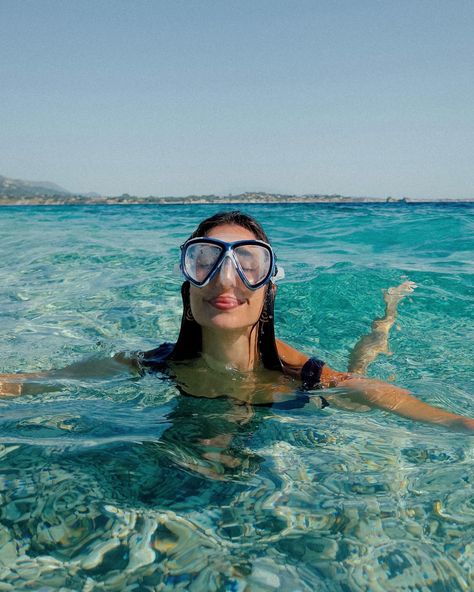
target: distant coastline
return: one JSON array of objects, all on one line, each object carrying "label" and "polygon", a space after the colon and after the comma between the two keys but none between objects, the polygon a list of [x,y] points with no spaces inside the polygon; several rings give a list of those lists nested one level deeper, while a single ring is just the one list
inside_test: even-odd
[{"label": "distant coastline", "polygon": [[292,204],[317,203],[344,203],[349,204],[384,203],[474,203],[474,198],[460,199],[448,199],[436,200],[428,198],[424,199],[416,199],[408,197],[394,197],[346,196],[338,194],[321,194],[313,193],[304,195],[260,192],[248,192],[236,194],[219,195],[215,194],[178,196],[140,196],[124,193],[118,196],[105,196],[95,192],[87,193],[69,191],[58,185],[49,181],[29,181],[21,179],[16,179],[0,175],[0,206],[83,205],[178,205],[201,204],[220,204],[224,205],[239,204],[264,204],[269,203]]},{"label": "distant coastline", "polygon": [[118,196],[101,196],[97,195],[89,196],[69,194],[4,195],[0,191],[0,206],[77,205],[179,205],[202,204],[264,204],[269,203],[292,204],[317,203],[334,203],[353,204],[376,203],[474,203],[474,198],[437,200],[431,199],[415,199],[407,197],[400,198],[390,197],[385,198],[367,197],[355,197],[339,195],[323,195],[317,194],[301,195],[272,194],[260,192],[251,192],[234,195],[191,195],[183,197],[158,197],[154,196],[142,197],[125,194]]}]

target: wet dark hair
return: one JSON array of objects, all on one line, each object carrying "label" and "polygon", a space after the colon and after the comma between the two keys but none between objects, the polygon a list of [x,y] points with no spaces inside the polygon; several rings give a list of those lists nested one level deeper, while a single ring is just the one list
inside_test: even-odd
[{"label": "wet dark hair", "polygon": [[[264,367],[273,370],[283,371],[282,362],[279,357],[275,340],[274,323],[274,304],[275,290],[272,284],[268,283],[265,287],[264,303],[260,317],[252,329],[257,331],[257,349],[261,360]],[[188,360],[199,356],[202,349],[202,336],[201,327],[192,317],[190,305],[190,283],[186,280],[182,285],[181,291],[183,304],[183,312],[180,331],[176,344],[168,359],[178,361]],[[205,236],[215,227],[226,224],[238,225],[252,232],[258,240],[262,240],[270,244],[268,237],[260,224],[251,216],[239,211],[219,212],[202,221],[189,238]]]},{"label": "wet dark hair", "polygon": [[202,221],[189,238],[207,236],[208,232],[217,226],[229,224],[230,225],[238,225],[252,232],[256,238],[270,244],[270,242],[263,228],[258,221],[249,215],[239,211],[231,211],[227,212],[220,212]]}]

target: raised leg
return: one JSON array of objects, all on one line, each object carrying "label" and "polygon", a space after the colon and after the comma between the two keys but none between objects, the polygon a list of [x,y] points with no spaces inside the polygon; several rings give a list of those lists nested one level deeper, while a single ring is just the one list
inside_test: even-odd
[{"label": "raised leg", "polygon": [[350,354],[349,361],[348,371],[352,373],[365,374],[369,365],[382,353],[390,356],[388,345],[389,333],[396,319],[398,305],[400,301],[408,295],[412,293],[417,286],[413,281],[406,281],[398,286],[388,288],[384,293],[385,309],[385,313],[382,318],[376,319],[372,322],[371,333],[361,337]]}]

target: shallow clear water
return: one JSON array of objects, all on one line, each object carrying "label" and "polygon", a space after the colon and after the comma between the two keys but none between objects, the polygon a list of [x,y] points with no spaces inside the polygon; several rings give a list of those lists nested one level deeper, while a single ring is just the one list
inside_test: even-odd
[{"label": "shallow clear water", "polygon": [[[229,416],[228,402],[182,398],[171,381],[151,375],[140,379],[125,376],[62,381],[56,391],[0,401],[0,581],[5,589],[24,590],[326,590],[330,591],[471,590],[474,584],[474,438],[410,421],[376,410],[364,413],[306,407],[288,412],[257,407],[247,420]],[[463,205],[398,204],[376,205],[270,205],[244,208],[263,222],[286,273],[277,296],[277,336],[344,371],[351,348],[383,311],[382,290],[408,279],[419,285],[412,296],[402,301],[390,340],[391,356],[380,356],[368,372],[411,389],[423,400],[473,417],[474,343],[472,326],[474,207]],[[174,270],[180,245],[201,219],[219,209],[213,206],[1,208],[0,213],[0,372],[31,371],[63,366],[88,357],[105,358],[115,351],[146,349],[176,338],[180,317],[179,274]],[[225,457],[215,456],[221,448],[203,445],[203,440],[233,434]]]}]

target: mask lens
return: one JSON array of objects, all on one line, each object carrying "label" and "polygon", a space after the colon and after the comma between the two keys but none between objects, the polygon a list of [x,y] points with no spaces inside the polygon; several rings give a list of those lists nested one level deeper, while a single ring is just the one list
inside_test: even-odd
[{"label": "mask lens", "polygon": [[202,243],[194,243],[186,247],[184,258],[184,271],[188,276],[198,283],[203,283],[213,270],[222,252],[222,248],[216,245],[209,244],[204,242]]},{"label": "mask lens", "polygon": [[253,245],[243,245],[235,247],[234,251],[235,255],[246,278],[250,285],[256,285],[267,278],[271,270],[272,261],[270,252],[266,247],[259,245]]}]

